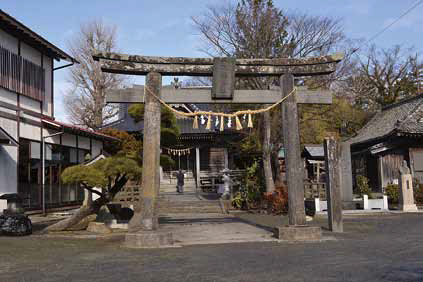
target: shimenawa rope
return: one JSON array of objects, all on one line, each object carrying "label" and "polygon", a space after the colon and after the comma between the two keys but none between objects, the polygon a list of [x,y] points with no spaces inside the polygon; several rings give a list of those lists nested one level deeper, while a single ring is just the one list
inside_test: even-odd
[{"label": "shimenawa rope", "polygon": [[196,111],[193,113],[186,113],[175,109],[169,105],[164,101],[160,98],[152,91],[146,86],[145,87],[146,91],[161,103],[161,104],[171,111],[178,115],[188,117],[194,117],[193,128],[198,128],[198,116],[205,115],[203,116],[208,116],[208,120],[207,124],[206,129],[211,129],[211,116],[215,116],[220,117],[220,131],[224,130],[223,122],[224,124],[224,118],[235,118],[236,128],[237,130],[241,130],[242,126],[238,116],[243,115],[248,115],[248,123],[247,127],[252,128],[253,126],[252,119],[252,115],[262,113],[271,110],[280,104],[296,92],[296,87],[287,95],[275,103],[265,108],[256,110],[243,110],[237,111],[233,113],[225,113],[206,111]]}]

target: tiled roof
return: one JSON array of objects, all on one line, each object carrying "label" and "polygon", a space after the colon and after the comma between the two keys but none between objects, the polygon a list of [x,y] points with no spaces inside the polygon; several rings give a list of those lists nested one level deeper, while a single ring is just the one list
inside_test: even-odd
[{"label": "tiled roof", "polygon": [[315,158],[318,157],[324,157],[324,150],[322,145],[305,145],[304,148],[304,150],[308,152],[310,155],[310,156]]},{"label": "tiled roof", "polygon": [[112,141],[120,140],[116,138],[105,134],[88,129],[68,124],[54,120],[45,118],[41,120],[47,126],[52,126],[56,129],[57,128],[59,128],[67,132],[83,136],[91,137],[103,140]]},{"label": "tiled roof", "polygon": [[423,134],[423,94],[415,97],[408,99],[402,101],[384,108],[375,114],[373,118],[359,131],[357,135],[349,140],[352,144],[358,144],[385,137],[395,133],[418,134]]}]

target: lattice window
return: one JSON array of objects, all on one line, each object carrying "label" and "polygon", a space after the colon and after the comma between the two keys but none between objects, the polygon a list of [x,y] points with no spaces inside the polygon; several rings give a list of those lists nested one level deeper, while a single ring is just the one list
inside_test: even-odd
[{"label": "lattice window", "polygon": [[11,51],[0,46],[0,86],[12,91],[32,98],[41,101],[43,100],[45,92],[45,71],[42,67],[35,64],[12,52]]}]

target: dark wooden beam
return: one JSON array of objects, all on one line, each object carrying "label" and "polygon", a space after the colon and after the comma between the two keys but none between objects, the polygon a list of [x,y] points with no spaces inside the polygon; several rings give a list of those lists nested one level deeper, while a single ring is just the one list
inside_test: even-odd
[{"label": "dark wooden beam", "polygon": [[[144,63],[140,63],[128,61],[123,61],[104,59],[99,59],[102,71],[110,73],[114,73],[136,75],[145,75],[151,72],[156,72],[168,76],[213,76],[213,65],[199,64],[176,64]],[[305,76],[324,75],[332,73],[336,70],[336,66],[337,62],[331,62],[329,63],[294,65],[236,65],[235,70],[235,74],[237,77],[244,76],[258,77],[267,76],[279,76],[287,73],[291,73],[295,76]]]},{"label": "dark wooden beam", "polygon": [[[183,88],[177,89],[164,87],[162,90],[162,99],[169,104],[182,104],[186,103],[201,104],[274,104],[282,98],[280,90],[235,90],[233,100],[214,100],[211,96],[211,88]],[[137,87],[135,88],[130,88],[113,90],[106,93],[106,103],[144,103],[144,87]],[[296,94],[296,99],[298,104],[332,104],[332,95],[330,91],[326,90],[309,90],[299,87]]]}]

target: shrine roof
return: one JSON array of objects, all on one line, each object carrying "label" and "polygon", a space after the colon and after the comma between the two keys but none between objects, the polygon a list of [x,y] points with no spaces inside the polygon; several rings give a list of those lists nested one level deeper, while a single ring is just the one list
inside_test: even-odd
[{"label": "shrine roof", "polygon": [[308,145],[305,145],[304,147],[304,151],[308,153],[309,157],[313,159],[318,158],[318,159],[323,158],[324,158],[324,150],[322,145],[316,144],[312,144]]},{"label": "shrine roof", "polygon": [[403,135],[423,135],[423,94],[418,95],[418,96],[403,100],[397,103],[385,107],[378,111],[368,123],[360,130],[356,136],[349,139],[352,145],[356,145],[388,137],[394,135],[400,136]]}]

